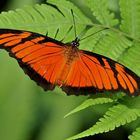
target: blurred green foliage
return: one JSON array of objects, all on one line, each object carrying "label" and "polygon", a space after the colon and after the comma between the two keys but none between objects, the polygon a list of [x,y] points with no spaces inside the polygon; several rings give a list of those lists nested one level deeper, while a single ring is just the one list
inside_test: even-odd
[{"label": "blurred green foliage", "polygon": [[[107,105],[101,107],[100,105],[95,108],[90,108],[87,110],[71,116],[64,119],[64,116],[75,107],[80,104],[84,100],[88,98],[86,97],[66,96],[58,87],[53,91],[49,92],[45,92],[26,76],[23,72],[19,67],[17,63],[14,59],[11,59],[5,51],[0,50],[0,94],[0,140],[62,140],[87,128],[91,126],[91,120],[95,122],[92,122],[92,124],[95,123],[98,118],[106,111]],[[13,9],[21,7],[25,5],[32,5],[36,3],[40,3],[44,1],[34,0],[25,0],[21,1],[17,0],[9,0],[6,11],[10,9]],[[91,18],[91,14],[85,5],[83,0],[70,0],[75,4]],[[118,14],[118,9],[117,0],[108,0],[109,4],[111,10],[115,11],[116,15]],[[118,138],[119,140],[124,139],[124,135],[119,129],[112,133],[120,138]],[[107,139],[114,137],[111,133]],[[100,139],[105,139],[104,137],[100,137]],[[90,119],[94,117],[94,120]]]}]

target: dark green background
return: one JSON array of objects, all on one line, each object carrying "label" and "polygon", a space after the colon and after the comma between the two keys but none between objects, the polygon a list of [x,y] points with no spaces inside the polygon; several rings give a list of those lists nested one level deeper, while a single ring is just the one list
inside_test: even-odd
[{"label": "dark green background", "polygon": [[[80,112],[67,118],[64,118],[64,114],[65,115],[74,108],[87,98],[83,96],[75,97],[77,96],[67,96],[60,90],[62,89],[57,88],[52,92],[45,92],[32,81],[24,74],[22,70],[14,59],[10,58],[6,51],[0,50],[0,140],[62,140],[86,129],[93,125],[98,119],[106,110],[103,106],[97,106],[93,108],[89,108],[88,110]],[[25,5],[32,5],[36,3],[41,3],[46,1],[40,0],[6,0],[0,2],[0,11],[6,11],[17,8],[21,8]],[[91,137],[85,138],[83,139],[90,139],[94,140],[98,139],[101,140],[110,139],[114,139],[125,140],[129,133],[128,129],[124,128],[117,128],[115,131]],[[80,7],[90,18],[90,14],[88,9],[84,7],[84,3],[83,0],[72,1]],[[109,0],[110,7],[118,14],[117,7],[117,0]]]}]

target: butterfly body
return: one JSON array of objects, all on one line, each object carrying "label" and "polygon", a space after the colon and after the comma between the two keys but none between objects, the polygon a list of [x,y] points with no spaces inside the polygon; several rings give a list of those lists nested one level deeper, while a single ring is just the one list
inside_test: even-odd
[{"label": "butterfly body", "polygon": [[65,60],[64,58],[64,64],[62,64],[62,69],[60,75],[58,77],[56,84],[61,85],[59,86],[65,85],[66,80],[68,76],[69,75],[71,74],[71,70],[72,66],[76,60],[80,59],[79,52],[78,48],[76,46],[68,45],[66,46],[65,47],[64,56]]},{"label": "butterfly body", "polygon": [[93,94],[98,92],[111,91],[109,92],[119,91],[123,91],[130,95],[140,95],[140,78],[133,72],[124,66],[111,59],[98,54],[83,50],[79,50],[79,41],[77,38],[69,44],[66,44],[56,40],[43,35],[27,31],[23,31],[7,29],[0,29],[0,48],[8,51],[12,57],[16,58],[19,64],[30,78],[35,81],[42,87],[46,90],[53,90],[57,84],[60,88],[68,94],[80,95]]}]

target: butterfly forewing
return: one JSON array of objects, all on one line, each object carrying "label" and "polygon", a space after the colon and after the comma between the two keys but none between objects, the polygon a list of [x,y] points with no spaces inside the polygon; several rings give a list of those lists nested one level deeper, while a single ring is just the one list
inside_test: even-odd
[{"label": "butterfly forewing", "polygon": [[65,50],[62,43],[55,41],[52,39],[45,36],[33,33],[32,32],[22,31],[11,30],[1,29],[0,32],[0,44],[2,49],[4,49],[8,50],[11,56],[17,59],[20,65],[24,70],[30,77],[32,79],[36,81],[38,85],[41,85],[45,90],[52,89],[55,87],[55,81],[58,76],[59,72],[60,70],[61,72],[61,67],[64,62],[64,56],[63,58],[64,50]]}]

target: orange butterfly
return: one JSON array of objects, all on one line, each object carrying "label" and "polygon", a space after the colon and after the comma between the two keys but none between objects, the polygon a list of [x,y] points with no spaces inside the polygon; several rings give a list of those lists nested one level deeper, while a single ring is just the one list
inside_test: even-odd
[{"label": "orange butterfly", "polygon": [[94,94],[98,92],[109,91],[123,91],[131,95],[138,95],[140,91],[140,79],[137,75],[127,68],[120,64],[106,57],[87,51],[83,50],[79,50],[78,45],[79,47],[79,41],[77,38],[69,44],[65,44],[61,42],[51,38],[35,33],[27,31],[14,30],[8,29],[0,29],[0,48],[8,51],[12,57],[16,58],[20,66],[22,67],[26,74],[28,74],[31,79],[37,82],[37,84],[44,88],[46,90],[53,90],[56,85],[60,86],[65,92],[69,95],[73,94],[78,95]]}]

